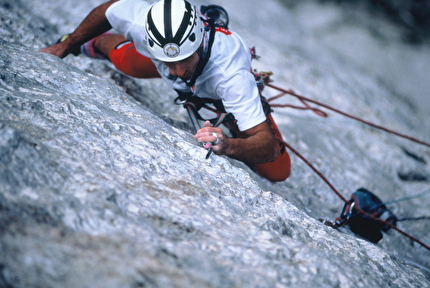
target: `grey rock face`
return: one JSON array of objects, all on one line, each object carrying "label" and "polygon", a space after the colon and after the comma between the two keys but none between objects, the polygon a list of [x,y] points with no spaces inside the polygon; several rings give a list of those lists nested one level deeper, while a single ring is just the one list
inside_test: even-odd
[{"label": "grey rock face", "polygon": [[[430,253],[391,231],[380,244],[375,245],[354,236],[345,229],[340,232],[325,226],[315,219],[320,216],[333,218],[339,214],[342,204],[311,170],[293,156],[294,171],[291,179],[283,183],[271,183],[258,177],[241,163],[215,155],[204,161],[206,151],[194,141],[187,125],[179,122],[183,117],[152,109],[153,101],[144,102],[144,96],[153,97],[157,90],[165,91],[163,84],[145,84],[117,74],[102,62],[91,65],[80,57],[64,61],[35,51],[51,37],[43,33],[31,34],[34,29],[27,25],[9,25],[10,35],[2,32],[0,45],[0,287],[338,287],[429,287],[430,283],[424,274]],[[383,191],[385,198],[401,196],[401,191],[421,190],[427,183],[406,183],[396,176],[398,172],[416,171],[429,176],[428,164],[409,157],[400,147],[406,143],[334,116],[324,121],[294,111],[285,116],[280,111],[279,124],[288,141],[316,162],[338,188],[350,191],[364,184]],[[415,131],[420,121],[410,120],[411,112],[407,109],[397,113],[375,109],[381,102],[396,110],[397,100],[390,100],[384,90],[363,76],[357,76],[364,87],[354,82],[345,84],[343,77],[330,71],[324,76],[316,65],[312,74],[304,73],[311,65],[299,55],[292,54],[289,61],[300,74],[290,78],[311,88],[297,88],[309,93],[323,82],[331,81],[327,97],[345,108],[356,105],[358,113],[392,122],[394,126]],[[400,226],[429,244],[428,221]],[[425,199],[411,212],[411,206],[393,208],[396,215],[428,215]],[[365,95],[350,102],[340,100],[339,95],[361,88]],[[25,6],[8,4],[9,16],[24,19]],[[410,150],[428,160],[430,154],[426,150],[407,146]],[[368,91],[380,91],[380,98],[370,104]],[[398,258],[410,259],[423,266],[421,271]],[[14,41],[18,36],[35,35],[33,41]],[[42,18],[27,16],[31,23],[44,23]],[[331,137],[318,137],[318,130]],[[128,95],[122,91],[127,88],[133,90]],[[166,95],[160,102],[170,101]]]}]

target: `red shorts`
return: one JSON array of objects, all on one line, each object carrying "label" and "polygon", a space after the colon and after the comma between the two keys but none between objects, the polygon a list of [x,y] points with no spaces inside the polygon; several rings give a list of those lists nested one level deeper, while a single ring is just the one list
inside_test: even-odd
[{"label": "red shorts", "polygon": [[109,53],[109,59],[118,70],[130,76],[137,78],[161,78],[154,64],[150,58],[144,56],[138,52],[135,48],[134,43],[130,41],[127,41],[120,44]]},{"label": "red shorts", "polygon": [[[154,64],[151,59],[140,54],[136,49],[133,42],[127,41],[120,44],[110,52],[109,57],[110,60],[118,70],[130,76],[137,78],[161,78]],[[256,164],[254,166],[259,175],[271,181],[284,181],[290,176],[291,160],[284,146],[282,137],[277,126],[272,117],[269,113],[267,119],[269,126],[279,142],[279,148],[280,150],[279,155],[275,161],[266,163]]]},{"label": "red shorts", "polygon": [[279,143],[279,154],[276,160],[272,162],[263,163],[259,164],[254,164],[254,167],[259,175],[271,181],[278,181],[276,182],[285,181],[289,177],[291,169],[291,161],[288,153],[283,143],[282,136],[278,128],[271,115],[272,114],[268,114],[266,120]]}]

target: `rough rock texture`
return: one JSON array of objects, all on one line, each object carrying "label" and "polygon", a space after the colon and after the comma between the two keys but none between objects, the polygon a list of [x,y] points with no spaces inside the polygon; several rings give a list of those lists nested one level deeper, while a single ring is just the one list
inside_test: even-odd
[{"label": "rough rock texture", "polygon": [[[55,18],[43,19],[49,5],[36,1],[4,1],[0,2],[1,30],[0,53],[0,287],[390,287],[430,287],[428,276],[429,252],[392,230],[376,246],[350,233],[347,228],[337,231],[322,224],[314,218],[322,217],[332,219],[339,215],[343,204],[305,164],[293,156],[293,174],[287,182],[271,183],[257,176],[244,164],[216,155],[204,161],[205,151],[193,139],[181,108],[169,104],[174,97],[161,82],[134,80],[111,69],[108,63],[70,56],[64,61],[49,55],[38,53],[38,49],[55,40]],[[285,139],[313,162],[346,197],[360,186],[367,187],[386,201],[418,193],[428,188],[430,150],[372,129],[332,113],[326,120],[307,112],[276,110],[275,116]],[[280,55],[275,68],[272,57],[263,63],[275,69],[279,86],[287,85],[301,93],[428,141],[428,127],[401,98],[395,97],[380,84],[327,53],[318,58],[292,45],[289,51],[272,51],[273,58]],[[428,210],[430,200],[428,196],[389,206],[398,217],[430,217]],[[430,243],[428,220],[399,222],[399,226],[426,243]],[[96,5],[97,1],[82,2],[83,8],[76,8],[76,3],[51,4],[52,11],[84,11]],[[79,19],[65,20],[69,26],[76,25]]]}]

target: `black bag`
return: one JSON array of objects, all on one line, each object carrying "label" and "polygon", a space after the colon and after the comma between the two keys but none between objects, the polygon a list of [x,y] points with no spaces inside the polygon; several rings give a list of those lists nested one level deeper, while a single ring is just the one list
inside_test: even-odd
[{"label": "black bag", "polygon": [[380,199],[371,192],[364,188],[361,188],[352,194],[351,199],[348,203],[344,205],[341,215],[341,220],[346,220],[351,230],[351,231],[372,242],[375,243],[379,242],[383,237],[381,231],[387,232],[391,227],[379,221],[376,221],[362,214],[357,212],[358,211],[351,208],[354,207],[383,220],[392,225],[396,225],[397,221],[396,217],[383,203]]}]

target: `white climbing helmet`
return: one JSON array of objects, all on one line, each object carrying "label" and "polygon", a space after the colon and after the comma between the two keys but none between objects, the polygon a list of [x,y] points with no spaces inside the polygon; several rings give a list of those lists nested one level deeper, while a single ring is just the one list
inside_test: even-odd
[{"label": "white climbing helmet", "polygon": [[195,8],[188,2],[184,0],[162,0],[157,2],[149,9],[146,20],[147,43],[150,53],[159,60],[165,62],[173,62],[180,61],[189,57],[198,49],[202,41],[204,33],[204,27],[203,22],[198,15]]}]

